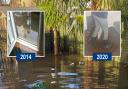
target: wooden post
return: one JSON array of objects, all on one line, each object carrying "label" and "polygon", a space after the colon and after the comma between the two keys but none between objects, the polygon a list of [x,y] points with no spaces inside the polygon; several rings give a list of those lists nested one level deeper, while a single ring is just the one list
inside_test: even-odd
[{"label": "wooden post", "polygon": [[54,55],[57,55],[58,54],[58,50],[57,41],[57,30],[55,29],[53,29],[54,33]]}]

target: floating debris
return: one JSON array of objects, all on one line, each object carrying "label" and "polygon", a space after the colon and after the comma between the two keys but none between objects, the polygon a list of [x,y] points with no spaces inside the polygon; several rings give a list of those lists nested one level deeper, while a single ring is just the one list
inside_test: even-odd
[{"label": "floating debris", "polygon": [[79,74],[77,73],[65,72],[58,72],[57,74],[61,76],[77,76]]}]

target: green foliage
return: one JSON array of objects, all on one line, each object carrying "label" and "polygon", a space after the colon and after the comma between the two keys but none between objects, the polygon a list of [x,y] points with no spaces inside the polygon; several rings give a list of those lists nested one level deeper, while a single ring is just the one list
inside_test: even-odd
[{"label": "green foliage", "polygon": [[54,5],[53,0],[50,1],[46,1],[42,3],[40,3],[38,7],[43,11],[45,11],[45,21],[46,25],[50,27],[55,25],[52,24],[55,22],[55,14],[56,14],[54,10]]},{"label": "green foliage", "polygon": [[121,13],[123,18],[128,18],[128,4],[127,0],[122,0],[122,2],[120,6],[119,7],[119,11],[120,9],[122,13]]},{"label": "green foliage", "polygon": [[66,22],[66,15],[63,15],[62,11],[61,7],[62,9],[62,0],[59,1],[59,3],[57,2],[54,1],[56,0],[44,0],[44,2],[40,3],[38,6],[41,10],[45,12],[45,19],[46,27],[47,29],[52,28],[57,28],[63,25],[60,25]]},{"label": "green foliage", "polygon": [[126,39],[124,38],[128,36],[125,35],[128,33],[128,4],[127,0],[122,0],[120,3],[120,5],[118,7],[119,10],[121,10],[121,14],[122,26],[122,38]]},{"label": "green foliage", "polygon": [[[79,46],[79,43],[82,43],[83,39],[82,41],[82,35],[81,37],[83,30],[83,14],[82,16],[83,12],[83,7],[82,10],[80,6],[80,2],[79,0],[75,1],[65,0],[46,0],[42,1],[42,2],[38,4],[38,8],[39,8],[43,11],[45,12],[45,27],[46,31],[47,31],[51,29],[55,29],[55,30],[59,31],[61,39],[61,44],[62,48],[65,48],[65,47],[63,47],[67,42],[67,45],[65,46],[69,46],[71,47],[66,47],[67,48],[72,48],[72,47],[77,48],[76,44],[77,45]],[[66,39],[64,38],[67,37],[66,43],[64,42],[62,42]],[[82,0],[84,1],[86,0]],[[84,8],[85,10],[85,7]]]}]

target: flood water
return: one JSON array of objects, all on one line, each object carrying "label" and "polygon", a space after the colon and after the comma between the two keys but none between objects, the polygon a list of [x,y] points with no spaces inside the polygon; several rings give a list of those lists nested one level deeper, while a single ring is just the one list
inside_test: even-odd
[{"label": "flood water", "polygon": [[115,61],[107,62],[98,62],[89,60],[77,55],[63,56],[56,56],[48,55],[44,58],[39,58],[34,62],[30,62],[10,63],[1,63],[0,66],[0,89],[27,89],[25,85],[30,84],[37,80],[41,80],[48,84],[49,86],[49,88],[47,89],[128,89],[128,66],[124,66],[124,65]]}]

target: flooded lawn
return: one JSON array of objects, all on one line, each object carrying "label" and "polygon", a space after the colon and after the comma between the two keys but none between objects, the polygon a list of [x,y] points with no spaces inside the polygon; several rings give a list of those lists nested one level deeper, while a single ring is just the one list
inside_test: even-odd
[{"label": "flooded lawn", "polygon": [[114,61],[108,62],[94,62],[76,55],[64,56],[56,56],[48,55],[44,58],[39,58],[34,62],[21,62],[16,64],[12,63],[1,63],[0,70],[0,89],[27,89],[25,88],[27,84],[30,84],[37,80],[41,80],[46,83],[49,88],[47,89],[128,89],[128,67]]}]

